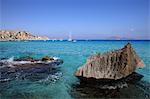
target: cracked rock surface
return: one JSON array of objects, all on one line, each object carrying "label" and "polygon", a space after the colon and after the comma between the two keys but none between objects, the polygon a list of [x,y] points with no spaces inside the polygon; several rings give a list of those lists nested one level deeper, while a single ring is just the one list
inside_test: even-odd
[{"label": "cracked rock surface", "polygon": [[78,77],[90,78],[101,79],[111,79],[116,80],[127,77],[129,75],[133,73],[136,69],[137,68],[142,68],[144,65],[144,63],[136,53],[132,47],[130,43],[128,43],[121,49],[104,53],[102,54],[98,54],[91,56],[83,66],[79,67],[75,73],[75,76]]}]

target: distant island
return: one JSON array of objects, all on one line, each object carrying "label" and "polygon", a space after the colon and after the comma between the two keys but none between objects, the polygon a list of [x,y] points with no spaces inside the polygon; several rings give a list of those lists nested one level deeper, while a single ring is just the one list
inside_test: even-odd
[{"label": "distant island", "polygon": [[[69,39],[65,39],[61,38],[62,39],[58,38],[49,38],[46,36],[40,36],[34,35],[30,32],[24,31],[10,30],[0,30],[0,41],[19,41],[34,40],[47,40],[58,41],[56,40],[61,41],[66,40],[76,42],[76,40],[88,40],[86,39],[78,39],[72,40],[72,36],[71,38],[69,34]],[[111,37],[107,37],[98,39],[87,39],[90,40],[148,40],[150,39],[135,38],[130,38],[115,36],[109,36]]]},{"label": "distant island", "polygon": [[137,37],[133,38],[121,37],[117,36],[112,36],[105,39],[106,40],[146,40],[148,39],[136,38]]},{"label": "distant island", "polygon": [[45,36],[37,36],[25,31],[21,31],[7,30],[0,30],[0,41],[12,41],[27,40],[49,40],[49,38]]},{"label": "distant island", "polygon": [[[128,38],[116,36],[110,36],[112,37],[108,37],[107,40],[135,40],[135,38]],[[137,38],[136,37],[136,39],[137,39]]]}]

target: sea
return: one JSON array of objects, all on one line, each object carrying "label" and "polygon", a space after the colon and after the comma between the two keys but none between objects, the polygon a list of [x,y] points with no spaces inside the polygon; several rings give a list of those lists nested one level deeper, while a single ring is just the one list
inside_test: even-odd
[{"label": "sea", "polygon": [[[13,58],[17,58],[29,56],[38,59],[42,58],[43,56],[47,56],[56,57],[62,59],[64,63],[55,68],[59,68],[59,71],[53,75],[44,77],[46,78],[38,81],[27,80],[29,79],[20,80],[16,79],[11,81],[4,82],[0,82],[0,99],[62,99],[95,98],[131,98],[138,99],[136,98],[143,99],[150,98],[150,45],[150,41],[148,40],[139,41],[137,40],[116,40],[118,41],[112,40],[77,40],[76,42],[62,41],[12,41],[0,42],[0,59],[6,59],[13,62]],[[82,66],[86,61],[89,56],[100,52],[101,53],[117,49],[123,48],[125,44],[129,43],[128,42],[132,44],[132,46],[136,52],[141,58],[144,62],[145,64],[144,68],[140,69],[137,69],[136,72],[143,75],[144,77],[138,83],[134,85],[128,86],[128,88],[118,89],[116,90],[118,91],[113,91],[114,93],[113,95],[109,95],[112,94],[112,91],[105,91],[97,88],[90,88],[87,86],[80,86],[80,80],[74,76],[74,74],[78,67]],[[1,78],[1,73],[0,76]]]}]

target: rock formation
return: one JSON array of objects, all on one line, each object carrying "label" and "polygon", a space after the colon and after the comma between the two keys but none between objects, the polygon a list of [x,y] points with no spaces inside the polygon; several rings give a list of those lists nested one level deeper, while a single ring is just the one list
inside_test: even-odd
[{"label": "rock formation", "polygon": [[8,41],[21,40],[49,40],[49,38],[48,37],[40,36],[36,36],[31,34],[31,33],[24,31],[18,31],[4,30],[0,30],[0,41]]},{"label": "rock formation", "polygon": [[90,78],[101,79],[118,80],[126,77],[134,72],[136,68],[139,68],[144,66],[144,64],[143,62],[136,53],[132,47],[130,43],[128,43],[128,44],[124,46],[124,48],[117,50],[109,52],[108,52],[101,54],[97,54],[93,56],[92,56],[87,60],[86,64],[81,67],[80,66],[76,72],[75,71],[75,76],[79,77],[80,78]]},{"label": "rock formation", "polygon": [[54,58],[47,56],[46,56],[42,58],[42,61],[50,61],[54,60]]},{"label": "rock formation", "polygon": [[3,58],[5,59],[0,59],[0,69],[2,65],[3,67],[5,65],[6,66],[10,66],[11,67],[20,65],[25,64],[33,64],[31,65],[36,64],[53,64],[53,63],[57,65],[64,63],[63,62],[63,60],[58,58],[46,56],[40,59],[34,59],[33,57],[27,56],[26,57],[22,57],[14,59],[12,56],[10,59],[7,59]]},{"label": "rock formation", "polygon": [[0,59],[0,83],[3,83],[14,80],[24,80],[39,81],[44,80],[45,82],[45,79],[48,80],[52,81],[54,77],[54,80],[56,80],[59,72],[60,73],[61,73],[58,66],[56,65],[60,65],[63,64],[63,60],[62,59],[58,59],[54,58],[53,60],[41,61],[41,59],[35,59],[29,56],[27,57],[23,57],[15,59],[11,58],[12,59]]}]

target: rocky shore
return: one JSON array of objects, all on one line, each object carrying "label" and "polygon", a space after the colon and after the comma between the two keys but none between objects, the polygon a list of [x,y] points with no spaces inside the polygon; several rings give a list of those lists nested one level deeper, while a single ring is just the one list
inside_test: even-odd
[{"label": "rocky shore", "polygon": [[6,30],[0,30],[0,41],[12,41],[27,40],[49,40],[49,38],[45,36],[36,36],[28,32],[24,31],[20,31]]},{"label": "rocky shore", "polygon": [[41,59],[34,59],[31,57],[25,57],[17,59],[1,59],[0,62],[0,83],[2,83],[14,80],[23,80],[38,81],[42,80],[47,79],[47,76],[49,79],[53,79],[53,77],[48,77],[51,76],[55,76],[53,75],[57,76],[59,72],[59,68],[57,68],[57,65],[59,65],[63,63],[63,60],[54,58],[52,57],[51,57],[46,56]]}]

